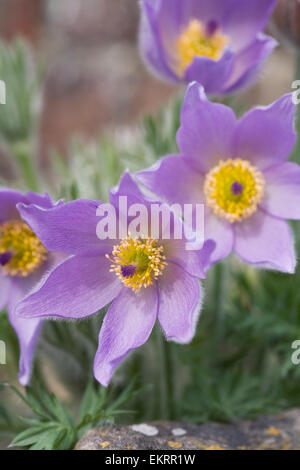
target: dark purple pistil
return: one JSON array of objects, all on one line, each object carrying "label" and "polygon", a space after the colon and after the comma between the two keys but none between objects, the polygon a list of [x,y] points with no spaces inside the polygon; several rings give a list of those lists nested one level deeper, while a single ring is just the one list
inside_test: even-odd
[{"label": "dark purple pistil", "polygon": [[4,266],[9,263],[9,262],[13,256],[13,253],[11,251],[7,251],[5,252],[0,254],[0,265],[3,266]]},{"label": "dark purple pistil", "polygon": [[218,30],[219,26],[218,22],[215,20],[210,20],[206,25],[206,32],[207,36],[213,36],[216,32]]},{"label": "dark purple pistil", "polygon": [[235,181],[231,186],[231,191],[233,195],[237,196],[242,194],[243,190],[244,189],[242,184],[237,181]]},{"label": "dark purple pistil", "polygon": [[121,272],[122,276],[126,278],[131,277],[135,274],[136,270],[136,266],[131,264],[127,265],[125,265],[121,267]]}]

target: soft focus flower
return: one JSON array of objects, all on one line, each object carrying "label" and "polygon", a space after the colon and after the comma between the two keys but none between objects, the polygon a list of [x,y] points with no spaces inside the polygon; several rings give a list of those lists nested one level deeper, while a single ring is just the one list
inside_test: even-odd
[{"label": "soft focus flower", "polygon": [[16,316],[15,311],[16,304],[22,299],[36,286],[43,276],[57,264],[61,256],[48,251],[26,222],[22,219],[18,210],[18,204],[21,203],[25,206],[33,205],[44,210],[55,206],[48,195],[43,196],[33,193],[22,194],[16,191],[8,189],[0,189],[0,311],[6,306],[10,321],[18,337],[20,346],[20,361],[19,380],[22,385],[27,385],[30,378],[32,360],[35,346],[42,324],[41,319],[23,319]]},{"label": "soft focus flower", "polygon": [[[95,215],[100,202],[89,200],[79,200],[45,211],[35,206],[24,206],[21,210],[22,217],[31,225],[48,250],[63,251],[73,256],[52,272],[38,292],[32,294],[19,304],[16,312],[23,317],[57,317],[79,319],[93,314],[112,302],[104,319],[99,338],[99,347],[95,358],[94,371],[96,379],[106,386],[109,382],[115,368],[128,353],[146,342],[158,318],[167,339],[184,343],[192,341],[203,295],[197,277],[203,277],[210,254],[216,244],[208,242],[201,251],[185,251],[185,240],[164,240],[147,237],[132,238],[129,233],[123,238],[100,240],[96,234],[96,228],[100,218]],[[110,203],[116,208],[116,212],[120,216],[118,205],[120,195],[128,197],[128,207],[136,203],[142,204],[149,208],[152,201],[144,197],[129,174],[125,173],[121,180],[119,188],[110,192]]]},{"label": "soft focus flower", "polygon": [[262,33],[277,0],[141,0],[141,19],[139,40],[141,53],[146,63],[154,74],[165,80],[173,82],[186,82],[197,81],[203,85],[207,93],[217,95],[232,92],[239,88],[248,84],[255,78],[263,62],[269,55],[276,45],[276,41]]},{"label": "soft focus flower", "polygon": [[168,203],[206,203],[205,236],[216,241],[217,246],[211,256],[214,263],[234,251],[243,260],[256,266],[276,269],[290,273],[294,272],[296,262],[291,231],[285,219],[300,219],[300,168],[297,163],[285,162],[295,143],[296,137],[293,126],[295,107],[290,94],[284,96],[270,106],[255,108],[246,114],[238,121],[232,109],[222,104],[209,102],[200,84],[192,83],[188,89],[181,113],[181,126],[176,137],[181,155],[166,156],[152,168],[139,173],[137,178],[154,193]]}]

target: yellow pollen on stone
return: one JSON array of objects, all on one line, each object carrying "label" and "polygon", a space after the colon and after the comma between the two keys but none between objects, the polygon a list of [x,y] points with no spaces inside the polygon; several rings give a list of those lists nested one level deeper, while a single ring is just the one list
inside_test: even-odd
[{"label": "yellow pollen on stone", "polygon": [[214,213],[228,220],[232,223],[241,221],[255,213],[258,205],[263,198],[265,182],[263,177],[260,171],[248,161],[240,159],[229,159],[225,161],[222,161],[206,175],[204,186],[204,190],[207,205],[213,209]]},{"label": "yellow pollen on stone", "polygon": [[5,275],[27,277],[40,267],[47,257],[48,252],[39,239],[25,221],[13,220],[0,224],[0,255],[7,252],[11,253],[11,258],[4,266],[0,266],[2,269]]},{"label": "yellow pollen on stone", "polygon": [[221,57],[227,44],[229,43],[228,37],[222,33],[218,27],[212,34],[208,33],[204,24],[196,19],[192,19],[189,24],[182,32],[179,37],[176,44],[176,51],[178,59],[178,70],[181,75],[192,62],[195,56],[201,56],[210,58],[216,61]]},{"label": "yellow pollen on stone", "polygon": [[[110,271],[115,273],[125,286],[130,288],[135,292],[139,292],[143,287],[145,288],[153,284],[153,281],[158,279],[158,277],[162,275],[166,265],[165,257],[163,253],[163,247],[159,245],[157,240],[150,238],[133,238],[129,236],[122,240],[121,243],[113,248],[112,255],[105,255],[112,262]],[[128,275],[124,275],[124,271],[128,268],[130,268]]]}]

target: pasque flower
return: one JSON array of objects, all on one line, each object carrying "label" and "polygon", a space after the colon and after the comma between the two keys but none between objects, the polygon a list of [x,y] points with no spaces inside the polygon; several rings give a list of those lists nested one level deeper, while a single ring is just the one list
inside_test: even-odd
[{"label": "pasque flower", "polygon": [[[197,277],[203,277],[210,254],[216,244],[211,242],[206,243],[203,249],[198,251],[185,251],[185,240],[176,240],[154,239],[145,235],[134,239],[129,233],[123,238],[100,240],[95,233],[99,218],[96,214],[100,202],[91,200],[78,200],[46,211],[34,206],[24,206],[20,209],[22,216],[33,228],[48,250],[63,251],[72,256],[51,273],[37,293],[33,293],[18,305],[17,313],[23,318],[59,317],[77,319],[83,318],[95,313],[112,301],[104,319],[99,338],[99,345],[95,359],[94,372],[96,379],[106,386],[109,382],[115,368],[130,351],[146,342],[157,319],[160,323],[167,339],[184,343],[192,340],[203,294]],[[110,192],[110,204],[116,208],[116,213],[120,216],[118,204],[119,196],[127,196],[128,207],[136,203],[150,207],[151,201],[143,196],[130,174],[125,173],[118,188]]]},{"label": "pasque flower", "polygon": [[291,94],[287,94],[269,106],[255,108],[238,120],[232,110],[225,105],[211,102],[207,99],[203,87],[193,82],[188,89],[181,113],[181,126],[176,137],[181,154],[167,156],[161,160],[152,168],[141,172],[137,175],[138,179],[154,193],[168,203],[206,203],[205,232],[207,237],[216,241],[216,246],[211,259],[215,262],[227,256],[233,251],[245,261],[259,267],[271,268],[290,273],[294,272],[296,262],[293,244],[293,237],[285,219],[300,219],[300,167],[295,163],[286,161],[295,143],[296,137],[293,125],[295,109]]},{"label": "pasque flower", "polygon": [[18,210],[18,203],[25,207],[33,205],[44,210],[55,206],[49,196],[30,193],[24,195],[17,191],[8,189],[0,189],[0,311],[6,306],[10,321],[18,337],[20,346],[20,361],[19,380],[22,385],[27,385],[30,378],[32,360],[35,346],[43,322],[39,319],[23,319],[16,316],[15,311],[16,304],[26,296],[39,282],[61,259],[61,255],[50,253],[45,247],[27,223],[22,219]]},{"label": "pasque flower", "polygon": [[276,41],[262,33],[264,29],[275,4],[277,0],[141,0],[141,18],[139,39],[141,55],[151,70],[161,78],[173,82],[186,82],[197,81],[203,85],[208,94],[219,95],[232,92],[241,87],[246,85],[255,78],[263,62],[269,55],[276,45]]}]

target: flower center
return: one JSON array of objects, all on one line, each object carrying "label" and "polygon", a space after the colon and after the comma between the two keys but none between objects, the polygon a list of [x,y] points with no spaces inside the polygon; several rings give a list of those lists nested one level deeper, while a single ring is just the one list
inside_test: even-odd
[{"label": "flower center", "polygon": [[0,223],[0,265],[5,275],[26,277],[34,272],[47,258],[47,251],[39,239],[25,222],[16,220]]},{"label": "flower center", "polygon": [[218,25],[216,22],[212,20],[205,25],[196,19],[193,19],[180,35],[177,41],[176,48],[179,61],[179,70],[182,74],[187,67],[191,64],[195,56],[201,56],[208,57],[216,61],[221,57],[225,48],[229,41],[226,35],[222,34]]},{"label": "flower center", "polygon": [[229,159],[225,161],[222,161],[206,175],[204,186],[204,191],[206,198],[207,205],[212,208],[215,213],[225,218],[231,222],[239,222],[250,216],[257,210],[257,206],[263,197],[265,184],[264,179],[260,171],[246,160],[236,159]]},{"label": "flower center", "polygon": [[150,238],[132,238],[129,236],[125,239],[123,239],[121,243],[113,248],[112,257],[106,255],[107,258],[111,260],[111,271],[116,273],[122,283],[136,292],[140,291],[142,287],[147,287],[153,284],[153,280],[155,280],[160,276],[161,276],[166,265],[165,258],[163,254],[163,247],[158,244],[157,240]]}]

